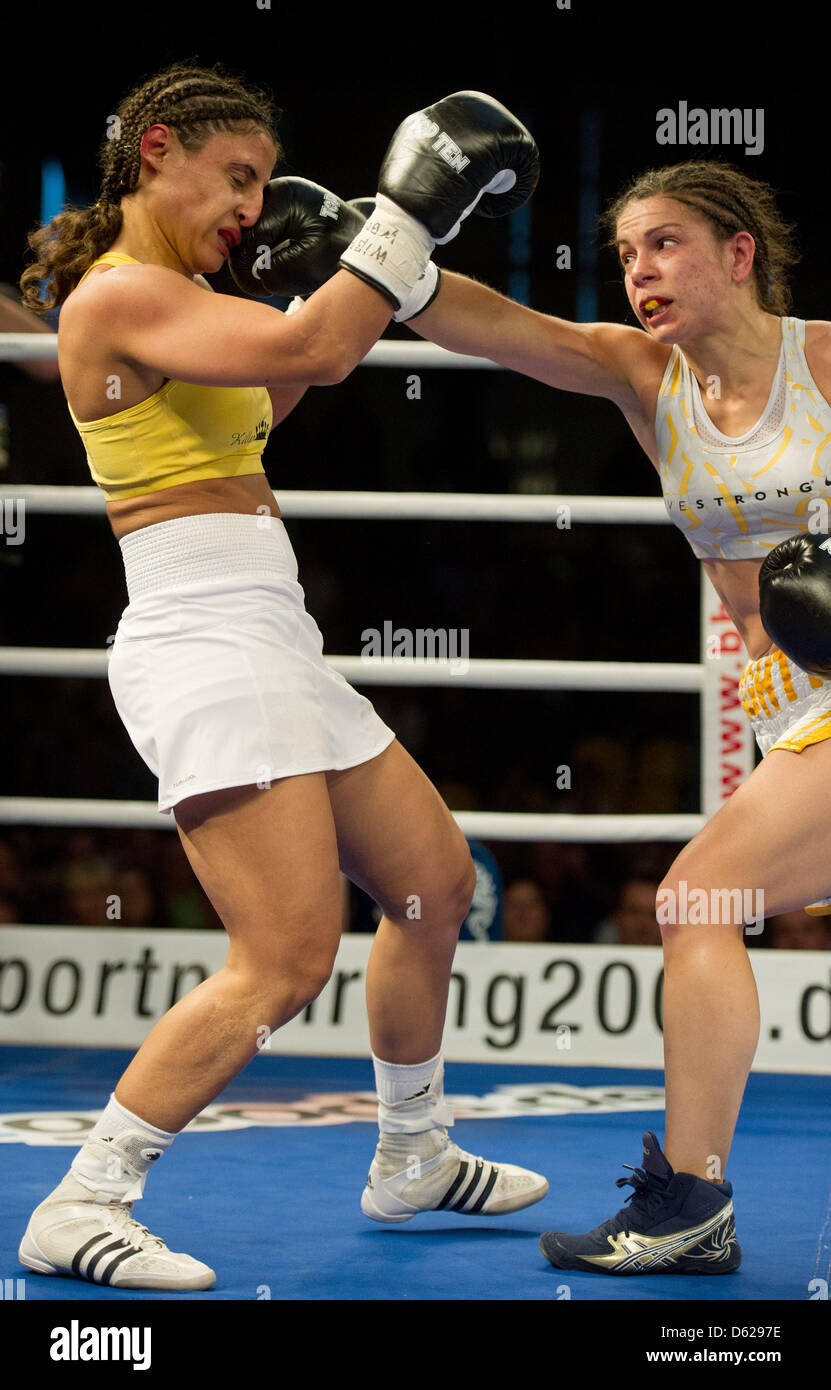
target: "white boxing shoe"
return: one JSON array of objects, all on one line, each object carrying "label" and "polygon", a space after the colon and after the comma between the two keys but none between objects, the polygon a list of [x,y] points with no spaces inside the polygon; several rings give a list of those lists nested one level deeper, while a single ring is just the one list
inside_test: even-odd
[{"label": "white boxing shoe", "polygon": [[534,1204],[547,1195],[549,1184],[541,1175],[511,1164],[496,1164],[461,1150],[442,1129],[435,1132],[437,1150],[431,1157],[385,1153],[381,1143],[377,1149],[361,1200],[361,1210],[371,1219],[386,1223],[402,1223],[423,1212],[442,1210],[477,1216],[506,1215]]},{"label": "white boxing shoe", "polygon": [[204,1290],[215,1285],[215,1271],[188,1255],[169,1251],[164,1243],[131,1217],[133,1203],[98,1199],[109,1194],[92,1192],[70,1172],[44,1201],[33,1212],[19,1248],[19,1260],[29,1269],[40,1274],[72,1276],[115,1288],[150,1289],[165,1291]]}]

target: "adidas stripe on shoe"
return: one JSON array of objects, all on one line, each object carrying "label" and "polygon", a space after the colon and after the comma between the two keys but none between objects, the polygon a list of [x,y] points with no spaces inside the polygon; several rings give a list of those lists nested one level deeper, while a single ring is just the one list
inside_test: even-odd
[{"label": "adidas stripe on shoe", "polygon": [[153,1289],[169,1291],[200,1290],[213,1287],[216,1277],[212,1269],[188,1255],[168,1250],[164,1242],[131,1217],[133,1202],[101,1202],[70,1173],[33,1212],[18,1251],[20,1262],[35,1273],[75,1277],[116,1288]]},{"label": "adidas stripe on shoe", "polygon": [[510,1164],[496,1164],[463,1151],[442,1132],[438,1152],[426,1159],[412,1158],[411,1162],[386,1156],[380,1146],[373,1161],[361,1201],[361,1209],[370,1219],[387,1223],[402,1223],[425,1211],[454,1211],[461,1214],[481,1216],[502,1215],[525,1208],[541,1200],[549,1190],[547,1180],[539,1174]]}]

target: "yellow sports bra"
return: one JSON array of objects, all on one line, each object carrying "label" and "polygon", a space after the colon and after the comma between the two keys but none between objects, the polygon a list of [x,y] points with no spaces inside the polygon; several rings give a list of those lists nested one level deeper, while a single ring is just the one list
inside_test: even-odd
[{"label": "yellow sports bra", "polygon": [[[85,445],[90,472],[108,500],[127,498],[198,480],[264,473],[261,455],[272,425],[272,408],[268,391],[262,387],[218,387],[185,383],[170,379],[147,399],[104,418],[79,422],[68,405],[69,413]],[[140,264],[135,258],[110,251],[98,257],[85,273],[100,264]]]}]

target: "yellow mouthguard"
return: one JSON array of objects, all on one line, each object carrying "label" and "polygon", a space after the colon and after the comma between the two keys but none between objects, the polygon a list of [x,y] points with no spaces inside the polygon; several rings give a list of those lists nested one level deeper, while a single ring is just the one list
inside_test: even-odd
[{"label": "yellow mouthguard", "polygon": [[644,304],[644,309],[650,311],[658,307],[659,300],[653,299]]}]

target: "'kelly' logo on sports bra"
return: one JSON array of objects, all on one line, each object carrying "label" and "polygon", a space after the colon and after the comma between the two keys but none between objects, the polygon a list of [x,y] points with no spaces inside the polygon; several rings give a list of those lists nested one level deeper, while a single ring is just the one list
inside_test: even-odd
[{"label": "'kelly' logo on sports bra", "polygon": [[264,419],[258,422],[254,429],[246,432],[236,432],[231,435],[231,441],[233,445],[238,446],[245,445],[256,440],[267,439],[269,432],[268,422]]}]

